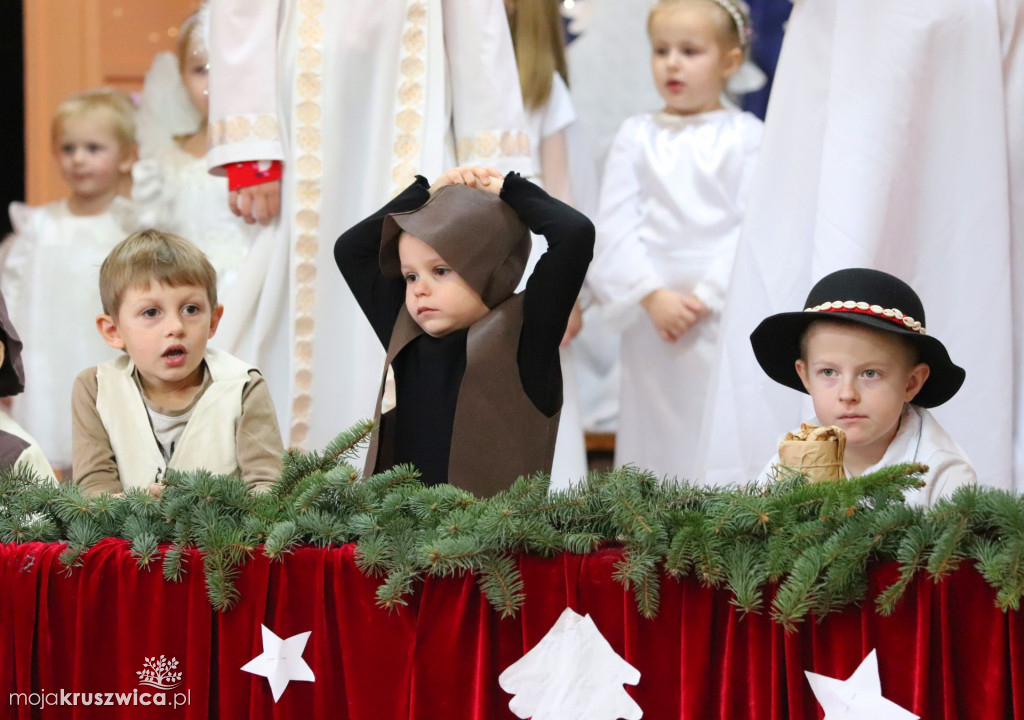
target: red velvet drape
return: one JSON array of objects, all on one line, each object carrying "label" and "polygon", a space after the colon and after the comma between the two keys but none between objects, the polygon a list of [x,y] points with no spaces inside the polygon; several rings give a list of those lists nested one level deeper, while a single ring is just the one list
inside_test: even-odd
[{"label": "red velvet drape", "polygon": [[[640,685],[629,689],[648,718],[771,720],[822,718],[802,671],[847,678],[871,649],[876,647],[885,696],[929,720],[1024,719],[1024,620],[1018,612],[1003,613],[994,606],[994,591],[968,566],[942,581],[916,580],[891,618],[877,616],[870,601],[787,633],[764,615],[745,615],[730,604],[728,593],[701,588],[695,581],[663,580],[660,615],[652,621],[638,616],[632,597],[610,577],[620,551],[611,548],[586,556],[524,557],[519,560],[528,600],[518,617],[502,620],[490,608],[471,578],[427,580],[407,607],[389,613],[373,603],[377,580],[363,576],[353,563],[353,547],[300,549],[279,563],[255,556],[238,575],[241,600],[229,613],[213,614],[206,599],[201,557],[192,553],[182,583],[164,582],[158,565],[140,572],[124,541],[106,540],[88,552],[83,565],[67,575],[56,559],[63,546],[42,544],[0,545],[0,718],[324,718],[390,720],[488,720],[513,717],[496,677],[540,639],[567,605],[590,615],[614,648],[642,672]],[[184,678],[174,692],[185,692],[188,703],[177,709],[138,705],[30,707],[10,694],[44,692],[59,703],[61,693],[143,693],[138,674],[146,657],[176,658]],[[292,682],[275,705],[267,681],[239,669],[262,651],[261,622],[282,637],[312,631],[303,656],[318,677],[314,683]],[[870,598],[896,578],[896,567],[888,563],[872,568]]]}]

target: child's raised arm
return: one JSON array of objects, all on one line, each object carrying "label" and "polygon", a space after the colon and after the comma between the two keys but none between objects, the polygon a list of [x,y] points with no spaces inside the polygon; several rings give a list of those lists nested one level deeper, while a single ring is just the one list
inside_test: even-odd
[{"label": "child's raised arm", "polygon": [[561,380],[559,348],[571,312],[581,289],[593,252],[595,230],[590,220],[576,210],[552,197],[539,187],[515,174],[509,174],[505,179],[501,196],[515,211],[533,233],[544,235],[549,247],[537,264],[526,285],[518,358],[521,379],[526,393],[537,407],[550,416],[557,411],[561,403]]},{"label": "child's raised arm", "polygon": [[389,344],[396,317],[405,300],[405,284],[403,279],[385,277],[381,272],[379,262],[380,244],[384,221],[388,214],[412,210],[424,204],[429,198],[427,181],[420,176],[412,184],[385,206],[343,233],[337,240],[334,250],[335,262],[385,350]]}]

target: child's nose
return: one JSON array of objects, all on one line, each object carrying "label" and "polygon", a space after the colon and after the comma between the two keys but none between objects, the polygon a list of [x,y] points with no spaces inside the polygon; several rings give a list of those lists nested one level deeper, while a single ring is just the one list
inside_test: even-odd
[{"label": "child's nose", "polygon": [[183,333],[184,329],[184,323],[181,317],[173,314],[170,314],[165,325],[167,334],[170,335],[179,335]]},{"label": "child's nose", "polygon": [[840,399],[844,402],[854,402],[860,397],[853,379],[843,381],[840,387]]}]

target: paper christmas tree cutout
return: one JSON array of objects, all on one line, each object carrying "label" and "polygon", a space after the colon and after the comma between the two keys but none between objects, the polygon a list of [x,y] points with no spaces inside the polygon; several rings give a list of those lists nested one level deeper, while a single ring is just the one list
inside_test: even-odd
[{"label": "paper christmas tree cutout", "polygon": [[806,671],[805,674],[818,701],[825,713],[824,720],[918,720],[919,717],[882,696],[876,651],[872,650],[849,679],[843,681]]},{"label": "paper christmas tree cutout", "polygon": [[597,628],[589,615],[581,616],[567,607],[543,639],[522,658],[507,668],[499,677],[499,683],[503,690],[514,695],[508,706],[517,717],[539,720],[639,720],[644,713],[623,688],[623,684],[637,685],[641,674],[616,653]]},{"label": "paper christmas tree cutout", "polygon": [[306,632],[283,639],[261,624],[263,644],[263,653],[246,664],[240,669],[254,674],[264,676],[268,679],[275,704],[291,680],[304,681],[315,681],[315,676],[311,669],[303,659],[302,654],[311,632]]}]

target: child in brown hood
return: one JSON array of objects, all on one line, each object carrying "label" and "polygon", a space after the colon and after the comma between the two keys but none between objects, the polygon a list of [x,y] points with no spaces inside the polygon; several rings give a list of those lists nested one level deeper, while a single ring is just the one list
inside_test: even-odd
[{"label": "child in brown hood", "polygon": [[[594,227],[587,218],[513,172],[503,178],[491,168],[457,168],[444,174],[431,188],[422,176],[387,205],[343,234],[335,246],[335,260],[387,353],[386,365],[394,369],[397,406],[382,415],[383,379],[375,413],[380,426],[370,447],[366,473],[379,472],[402,462],[415,465],[427,485],[448,482],[483,496],[508,487],[518,476],[550,471],[562,395],[558,347],[593,253]],[[514,293],[530,251],[530,231],[544,235],[549,245],[521,294]]]},{"label": "child in brown hood", "polygon": [[[0,469],[6,469],[22,463],[32,470],[42,479],[55,482],[56,478],[52,469],[37,442],[12,418],[4,410],[0,408]],[[22,343],[10,320],[5,301],[0,293],[0,397],[9,397],[21,393],[25,386],[24,372],[21,357]]]}]

